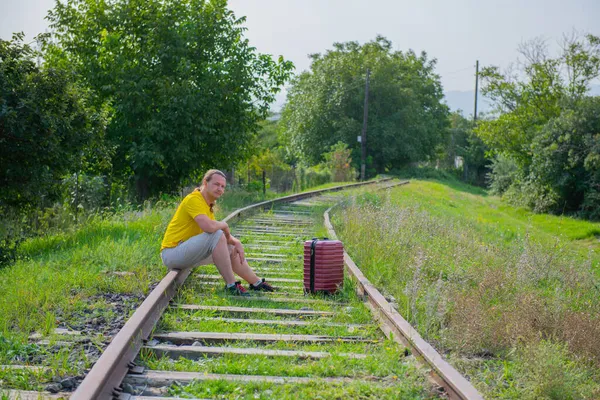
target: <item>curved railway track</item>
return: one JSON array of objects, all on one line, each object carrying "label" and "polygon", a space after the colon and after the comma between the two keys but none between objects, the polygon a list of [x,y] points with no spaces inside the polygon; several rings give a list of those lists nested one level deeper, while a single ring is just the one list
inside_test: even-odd
[{"label": "curved railway track", "polygon": [[[214,399],[215,389],[238,391],[239,398],[244,398],[244,390],[254,391],[254,398],[280,398],[282,390],[304,396],[312,390],[317,395],[322,389],[326,393],[361,393],[366,390],[373,398],[404,398],[412,393],[403,380],[418,380],[425,373],[413,370],[411,353],[430,372],[431,388],[425,396],[464,399],[481,399],[481,395],[428,344],[419,335],[369,282],[345,253],[346,270],[356,283],[346,282],[345,289],[338,295],[327,298],[303,295],[301,253],[304,240],[325,234],[334,239],[335,233],[329,219],[329,211],[344,197],[336,191],[348,186],[296,195],[261,203],[238,210],[226,218],[234,235],[244,242],[248,259],[259,274],[278,287],[277,293],[255,294],[249,298],[224,295],[221,281],[213,266],[202,266],[193,270],[169,272],[114,338],[70,399],[174,400],[177,396]],[[373,184],[378,190],[405,183],[385,180]],[[39,398],[40,393],[13,392],[15,398]],[[62,398],[58,394],[41,398]],[[321,228],[324,216],[327,231]]]}]

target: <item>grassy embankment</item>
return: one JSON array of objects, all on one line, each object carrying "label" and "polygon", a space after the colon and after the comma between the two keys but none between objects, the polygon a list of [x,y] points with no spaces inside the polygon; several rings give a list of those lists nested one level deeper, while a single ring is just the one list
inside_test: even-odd
[{"label": "grassy embankment", "polygon": [[409,185],[394,189],[387,195],[370,194],[335,212],[333,221],[347,249],[370,280],[397,299],[398,309],[425,337],[448,355],[451,362],[470,377],[476,386],[489,398],[531,399],[600,398],[600,290],[599,243],[600,224],[563,217],[533,214],[525,210],[510,207],[479,189],[453,182],[414,181]]},{"label": "grassy embankment", "polygon": [[[46,235],[24,241],[19,250],[19,260],[13,265],[0,269],[0,364],[33,364],[49,366],[50,370],[46,372],[0,370],[0,387],[24,389],[43,389],[43,383],[53,376],[71,376],[79,374],[90,365],[90,357],[98,354],[98,349],[114,329],[114,321],[120,317],[123,323],[155,283],[162,279],[166,271],[160,260],[158,252],[165,228],[175,209],[178,199],[171,199],[143,208],[120,211],[107,216],[89,215],[85,222],[66,230],[48,231]],[[35,331],[49,334],[57,327],[100,332],[88,348],[38,345],[29,341],[28,336]],[[264,199],[261,193],[251,193],[240,191],[228,191],[219,202],[217,217],[222,218],[235,209]],[[278,197],[282,194],[267,192],[267,198]],[[128,302],[125,307],[116,307],[115,302]],[[338,184],[327,184],[317,188],[333,186]]]}]

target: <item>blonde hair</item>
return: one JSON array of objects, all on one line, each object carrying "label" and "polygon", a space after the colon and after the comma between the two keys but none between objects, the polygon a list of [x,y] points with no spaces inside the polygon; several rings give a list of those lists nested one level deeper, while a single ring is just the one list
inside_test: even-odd
[{"label": "blonde hair", "polygon": [[[200,185],[195,189],[199,191],[203,189],[205,182],[209,182],[212,178],[214,175],[218,175],[223,177],[223,178],[227,179],[226,175],[222,171],[215,169],[209,169],[205,174]],[[211,209],[212,212],[214,204],[214,203],[209,205]]]},{"label": "blonde hair", "polygon": [[[225,174],[221,171],[216,169],[209,169],[205,174],[200,185],[196,188],[196,190],[201,191],[203,187],[205,182],[209,182],[212,178],[215,175],[219,175],[226,179],[227,178]],[[214,213],[214,209],[215,203],[211,203],[210,205],[209,203],[210,211]]]},{"label": "blonde hair", "polygon": [[222,171],[215,169],[209,169],[205,174],[199,187],[200,187],[201,189],[204,184],[204,182],[209,182],[212,178],[215,175],[219,175],[226,179],[227,179],[226,175]]}]

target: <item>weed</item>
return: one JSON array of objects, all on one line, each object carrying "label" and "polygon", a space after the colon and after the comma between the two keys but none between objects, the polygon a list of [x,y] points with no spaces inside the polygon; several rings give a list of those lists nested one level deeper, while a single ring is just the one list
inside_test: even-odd
[{"label": "weed", "polygon": [[600,388],[592,382],[598,378],[596,369],[596,376],[580,362],[573,360],[572,356],[564,345],[548,341],[542,341],[529,345],[522,349],[517,356],[519,379],[521,383],[523,399],[586,399],[597,398],[600,393]]},{"label": "weed", "polygon": [[[489,375],[477,369],[471,370],[471,375],[484,381],[488,379],[498,385],[511,385],[517,398],[523,389],[520,375],[510,374],[495,360],[506,360],[516,368],[524,359],[513,360],[510,354],[544,339],[553,339],[563,346],[573,359],[579,357],[597,367],[600,362],[597,339],[600,335],[600,307],[597,284],[600,272],[598,255],[574,239],[577,232],[590,230],[590,223],[551,216],[533,216],[529,213],[504,206],[497,198],[476,196],[478,190],[456,189],[438,183],[415,181],[410,185],[392,190],[390,195],[371,194],[334,211],[333,222],[348,251],[370,280],[384,291],[396,298],[399,308],[424,337],[437,343],[443,351],[454,351],[459,357],[478,358],[491,361],[480,364],[482,369],[490,367]],[[497,389],[480,382],[489,394]],[[600,388],[600,382],[595,375],[592,386]]]}]

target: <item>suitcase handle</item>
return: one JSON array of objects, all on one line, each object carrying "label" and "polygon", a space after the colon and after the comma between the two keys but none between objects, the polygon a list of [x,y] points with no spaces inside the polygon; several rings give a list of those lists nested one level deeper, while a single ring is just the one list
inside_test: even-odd
[{"label": "suitcase handle", "polygon": [[318,239],[317,238],[313,238],[311,245],[310,258],[310,292],[313,293],[315,292],[315,259],[316,245],[318,241]]},{"label": "suitcase handle", "polygon": [[[313,238],[312,241],[311,245],[310,260],[310,291],[311,293],[315,293],[315,263],[316,249],[316,245],[319,240],[318,238]],[[326,236],[321,240],[329,240]]]}]

